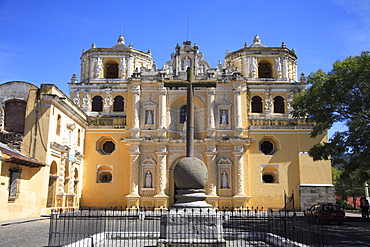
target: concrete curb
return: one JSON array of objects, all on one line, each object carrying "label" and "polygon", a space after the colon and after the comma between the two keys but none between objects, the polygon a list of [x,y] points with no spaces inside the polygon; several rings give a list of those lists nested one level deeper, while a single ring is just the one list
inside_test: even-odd
[{"label": "concrete curb", "polygon": [[29,222],[45,220],[50,219],[50,217],[48,216],[46,217],[41,217],[29,218],[17,219],[4,221],[0,221],[0,226],[6,226],[16,224],[20,224]]}]

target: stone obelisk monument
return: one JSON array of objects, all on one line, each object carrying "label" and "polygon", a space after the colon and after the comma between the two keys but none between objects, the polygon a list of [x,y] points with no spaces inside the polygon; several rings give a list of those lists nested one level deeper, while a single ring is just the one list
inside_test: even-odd
[{"label": "stone obelisk monument", "polygon": [[178,247],[195,246],[199,247],[226,246],[223,236],[222,220],[220,215],[217,215],[212,206],[204,201],[207,197],[204,189],[208,179],[208,173],[207,168],[203,161],[194,156],[194,87],[216,87],[216,82],[198,83],[194,81],[194,76],[193,67],[187,67],[187,82],[179,83],[164,83],[168,87],[187,87],[187,104],[186,157],[177,162],[174,172],[174,180],[178,188],[176,198],[176,202],[171,206],[169,211],[163,214],[161,218],[161,224],[160,239],[157,246],[169,246]]}]

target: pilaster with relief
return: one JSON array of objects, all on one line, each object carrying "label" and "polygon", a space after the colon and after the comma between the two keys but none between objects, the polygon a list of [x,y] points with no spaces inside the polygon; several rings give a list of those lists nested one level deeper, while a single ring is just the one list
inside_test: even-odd
[{"label": "pilaster with relief", "polygon": [[216,144],[208,144],[207,146],[207,150],[204,154],[205,158],[205,163],[207,164],[208,172],[208,181],[206,191],[207,195],[213,197],[218,196],[217,193],[217,173],[218,173],[216,161],[217,150],[216,149]]},{"label": "pilaster with relief", "polygon": [[164,88],[164,83],[160,83],[159,86],[158,92],[159,96],[159,116],[158,135],[160,137],[165,137],[166,135],[166,125],[167,127],[166,115],[167,103],[166,105],[167,99],[167,90],[165,86]]},{"label": "pilaster with relief", "polygon": [[234,146],[234,150],[233,154],[234,160],[234,195],[237,196],[245,196],[244,187],[244,171],[243,156],[245,151],[242,144],[237,144],[235,145]]},{"label": "pilaster with relief", "polygon": [[131,145],[129,153],[130,155],[130,163],[131,167],[130,172],[131,170],[130,177],[130,192],[129,196],[135,196],[139,197],[139,192],[138,194],[139,188],[139,172],[140,156],[140,152],[139,145]]},{"label": "pilaster with relief", "polygon": [[207,97],[208,101],[207,103],[208,119],[207,136],[210,137],[214,137],[215,135],[215,116],[214,112],[215,92],[215,88],[207,88]]},{"label": "pilaster with relief", "polygon": [[132,125],[131,134],[133,138],[138,138],[140,134],[139,132],[140,130],[139,115],[140,103],[140,99],[141,91],[140,84],[136,83],[133,86],[132,92],[133,96],[133,108]]},{"label": "pilaster with relief", "polygon": [[241,97],[242,91],[242,87],[239,82],[234,85],[234,91],[235,117],[234,133],[235,137],[241,137],[243,128],[242,127],[242,101]]},{"label": "pilaster with relief", "polygon": [[167,148],[165,144],[161,144],[157,146],[156,158],[157,156],[157,175],[156,184],[157,192],[156,197],[159,196],[167,196],[165,192],[168,179],[167,178],[167,173],[166,175],[167,167],[167,154],[168,156]]}]

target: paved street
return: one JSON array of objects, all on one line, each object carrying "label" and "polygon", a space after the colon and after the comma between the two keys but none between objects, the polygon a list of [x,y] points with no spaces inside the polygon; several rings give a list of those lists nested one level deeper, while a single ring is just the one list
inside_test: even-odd
[{"label": "paved street", "polygon": [[30,222],[0,226],[0,247],[40,247],[48,245],[48,237],[49,225],[50,221],[48,219],[46,220],[34,221]]},{"label": "paved street", "polygon": [[[0,226],[0,247],[42,247],[47,246],[48,240],[49,220],[36,221],[23,223],[6,225]],[[327,227],[328,234],[327,234],[329,246],[334,246],[338,247],[347,246],[370,246],[370,221],[361,221],[361,220],[352,218],[347,220],[344,225],[330,224]]]}]

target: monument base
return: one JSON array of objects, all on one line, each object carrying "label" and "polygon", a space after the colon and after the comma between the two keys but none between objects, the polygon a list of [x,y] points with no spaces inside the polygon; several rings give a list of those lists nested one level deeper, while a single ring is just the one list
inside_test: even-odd
[{"label": "monument base", "polygon": [[223,231],[221,215],[217,214],[214,209],[204,208],[185,208],[181,209],[171,209],[163,214],[161,217],[160,236],[157,246],[160,247],[201,247],[226,246],[226,242],[223,238]]},{"label": "monument base", "polygon": [[206,193],[205,195],[205,190],[201,189],[179,189],[177,190],[178,194],[176,196],[176,201],[172,206],[171,204],[171,208],[213,208],[213,206],[207,203],[205,200],[207,197]]}]

